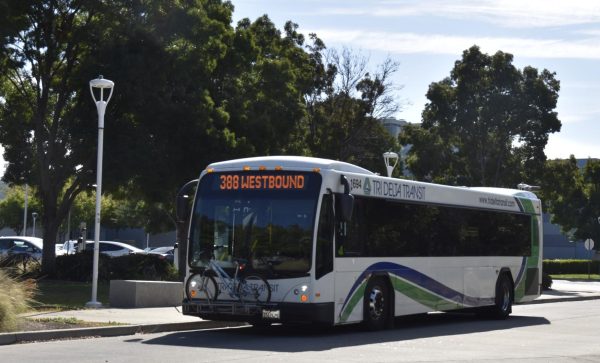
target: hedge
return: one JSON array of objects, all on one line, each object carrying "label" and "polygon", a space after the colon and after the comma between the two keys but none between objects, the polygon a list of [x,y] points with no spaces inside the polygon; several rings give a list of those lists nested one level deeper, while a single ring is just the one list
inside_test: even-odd
[{"label": "hedge", "polygon": [[[174,267],[168,262],[160,259],[155,255],[133,254],[116,257],[110,257],[99,254],[98,279],[102,281],[117,280],[155,280],[176,281],[180,280],[178,274]],[[69,255],[56,256],[56,279],[76,281],[92,281],[93,255],[93,251],[85,251],[85,252]]]},{"label": "hedge", "polygon": [[[588,274],[588,266],[589,260],[561,259],[555,259],[553,260],[543,260],[543,272],[550,274]],[[600,261],[596,260],[591,261],[590,272],[593,273],[598,273],[600,270]]]}]

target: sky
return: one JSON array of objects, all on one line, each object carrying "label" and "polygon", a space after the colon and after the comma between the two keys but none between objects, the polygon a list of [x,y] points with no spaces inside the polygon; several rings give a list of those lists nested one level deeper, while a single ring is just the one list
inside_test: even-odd
[{"label": "sky", "polygon": [[[545,151],[548,159],[567,158],[572,154],[579,158],[600,158],[600,86],[600,1],[594,0],[473,0],[455,1],[433,0],[299,0],[293,1],[273,0],[232,0],[234,7],[234,25],[242,18],[256,19],[266,13],[280,30],[289,19],[298,25],[302,34],[316,33],[328,47],[340,50],[345,47],[368,58],[370,70],[374,71],[387,57],[401,64],[392,82],[401,89],[395,92],[403,107],[396,117],[412,123],[420,123],[420,115],[427,101],[425,95],[430,83],[439,81],[448,76],[455,62],[461,58],[463,51],[476,44],[482,51],[491,55],[500,50],[514,55],[513,64],[521,69],[527,66],[554,72],[561,85],[557,109],[563,127],[559,133],[551,134]],[[0,156],[0,176],[4,173],[4,161]]]}]

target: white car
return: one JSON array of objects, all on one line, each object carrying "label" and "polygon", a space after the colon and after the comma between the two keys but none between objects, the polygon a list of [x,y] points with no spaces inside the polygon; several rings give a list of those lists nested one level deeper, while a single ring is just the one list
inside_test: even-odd
[{"label": "white car", "polygon": [[[131,245],[122,242],[110,241],[99,241],[99,252],[111,257],[115,257],[129,254],[134,253],[143,253],[143,250]],[[78,241],[76,240],[70,240],[63,243],[60,254],[73,254],[77,253],[78,245],[77,247]],[[93,251],[94,245],[94,240],[86,240],[86,245],[85,247],[86,251]]]},{"label": "white car", "polygon": [[[143,252],[143,250],[134,246],[125,243],[113,241],[99,241],[99,252],[108,256],[112,257],[116,257],[130,254]],[[86,241],[86,251],[90,251],[94,249],[94,241]]]},{"label": "white car", "polygon": [[30,256],[38,260],[42,259],[43,242],[42,238],[21,236],[4,236],[0,238],[0,258],[10,256],[10,255],[25,254]]}]

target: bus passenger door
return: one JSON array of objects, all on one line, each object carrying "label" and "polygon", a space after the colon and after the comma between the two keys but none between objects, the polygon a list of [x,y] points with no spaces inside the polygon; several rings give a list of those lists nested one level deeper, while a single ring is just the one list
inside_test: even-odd
[{"label": "bus passenger door", "polygon": [[[334,300],[334,249],[334,225],[333,196],[330,194],[324,194],[320,210],[317,234],[315,250],[315,268],[314,303],[333,304]],[[331,322],[335,321],[334,316],[331,316]],[[331,308],[332,314],[335,308]]]},{"label": "bus passenger door", "polygon": [[[365,210],[359,206],[360,200],[354,200],[354,209],[351,220],[345,221],[340,212],[341,207],[336,199],[334,204],[335,208],[335,247],[334,272],[335,278],[334,282],[335,292],[335,314],[337,323],[347,323],[361,321],[363,318],[363,309],[364,281],[358,281],[365,267],[363,263],[364,259],[360,258],[364,255],[364,224],[360,222],[365,221],[361,214]],[[333,196],[337,197],[337,193]]]}]

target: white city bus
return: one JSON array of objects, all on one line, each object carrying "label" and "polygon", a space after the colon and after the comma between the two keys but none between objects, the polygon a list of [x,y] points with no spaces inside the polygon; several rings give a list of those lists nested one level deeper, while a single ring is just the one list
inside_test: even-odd
[{"label": "white city bus", "polygon": [[[456,187],[385,177],[348,163],[317,158],[281,156],[249,158],[215,163],[208,166],[200,176],[192,209],[187,254],[186,295],[183,301],[183,313],[211,320],[245,321],[260,325],[278,322],[308,322],[335,325],[363,322],[369,329],[381,329],[391,325],[395,316],[470,308],[475,308],[497,318],[506,318],[511,313],[512,303],[530,301],[539,296],[541,283],[542,225],[540,200],[530,191],[508,189]],[[268,301],[245,301],[222,292],[214,300],[196,294],[198,276],[205,274],[210,257],[230,275],[234,275],[234,260],[247,260],[247,272],[266,279],[271,294]],[[226,288],[218,276],[213,277],[221,291]]]}]

